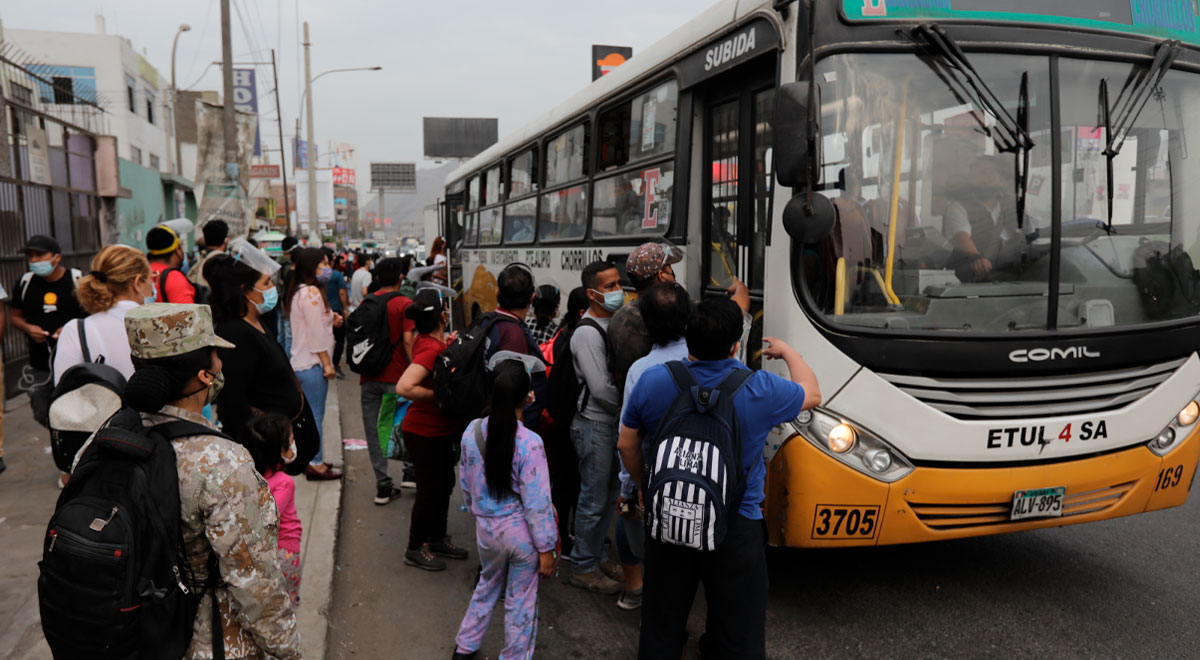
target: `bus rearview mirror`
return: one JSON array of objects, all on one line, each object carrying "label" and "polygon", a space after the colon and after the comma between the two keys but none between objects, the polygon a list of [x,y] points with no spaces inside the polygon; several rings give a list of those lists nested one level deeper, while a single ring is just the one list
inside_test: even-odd
[{"label": "bus rearview mirror", "polygon": [[[775,120],[773,140],[775,174],[780,184],[789,187],[803,187],[808,184],[807,173],[809,167],[813,167],[814,179],[819,179],[820,169],[811,163],[817,155],[813,150],[819,149],[819,136],[815,130],[811,136],[809,129],[809,84],[806,80],[782,85],[776,95]],[[809,138],[818,138],[812,142]],[[820,181],[814,180],[814,185]]]},{"label": "bus rearview mirror", "polygon": [[830,199],[820,194],[813,194],[810,203],[808,194],[802,193],[790,198],[783,211],[783,225],[790,238],[801,244],[811,244],[820,242],[830,234],[837,217],[836,207]]}]

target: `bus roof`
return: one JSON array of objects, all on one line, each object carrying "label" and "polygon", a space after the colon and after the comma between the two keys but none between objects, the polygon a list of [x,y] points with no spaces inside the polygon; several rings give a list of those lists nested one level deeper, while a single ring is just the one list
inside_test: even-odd
[{"label": "bus roof", "polygon": [[629,83],[686,54],[736,21],[761,8],[770,8],[773,0],[722,0],[689,22],[635,55],[626,62],[519,129],[505,136],[493,145],[450,173],[446,180],[448,185],[489,164],[518,147],[531,141],[559,123],[574,117]]}]

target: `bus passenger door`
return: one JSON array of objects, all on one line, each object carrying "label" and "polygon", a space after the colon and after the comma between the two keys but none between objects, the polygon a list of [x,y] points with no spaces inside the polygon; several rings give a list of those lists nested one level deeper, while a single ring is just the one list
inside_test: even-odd
[{"label": "bus passenger door", "polygon": [[735,277],[744,282],[751,292],[751,314],[753,322],[747,341],[746,363],[757,370],[761,365],[765,247],[770,222],[772,121],[775,89],[775,64],[773,58],[761,58],[723,76],[707,87],[703,96],[705,105],[703,128],[704,153],[701,174],[703,234],[702,290],[704,296],[723,295]]}]

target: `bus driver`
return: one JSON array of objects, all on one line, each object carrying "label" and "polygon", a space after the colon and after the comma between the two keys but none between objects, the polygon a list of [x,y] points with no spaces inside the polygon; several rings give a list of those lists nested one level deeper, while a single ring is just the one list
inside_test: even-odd
[{"label": "bus driver", "polygon": [[1015,221],[1015,209],[1011,201],[1011,185],[1005,178],[1002,159],[994,156],[980,156],[976,160],[967,179],[956,199],[947,205],[943,220],[943,232],[955,247],[955,254],[950,264],[961,282],[971,282],[983,280],[1004,261],[1008,261],[1023,243],[1022,233]]}]

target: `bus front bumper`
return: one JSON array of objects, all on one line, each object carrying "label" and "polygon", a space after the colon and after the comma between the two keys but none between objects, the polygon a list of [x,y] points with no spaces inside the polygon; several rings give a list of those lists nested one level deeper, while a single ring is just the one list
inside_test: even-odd
[{"label": "bus front bumper", "polygon": [[[1047,464],[996,468],[949,468],[919,467],[899,481],[887,484],[842,464],[799,435],[791,436],[768,465],[765,515],[771,545],[798,547],[834,547],[912,543],[1019,531],[1089,522],[1178,506],[1186,502],[1200,457],[1200,427],[1163,458],[1141,445],[1097,456]],[[1009,520],[1016,490],[1065,487],[1061,517]]]}]

